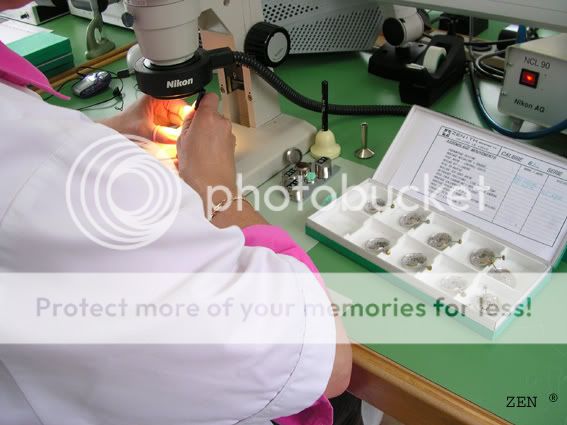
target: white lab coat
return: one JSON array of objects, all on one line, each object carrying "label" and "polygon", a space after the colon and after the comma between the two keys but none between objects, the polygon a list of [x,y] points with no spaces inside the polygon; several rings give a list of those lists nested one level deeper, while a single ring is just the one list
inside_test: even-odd
[{"label": "white lab coat", "polygon": [[[90,346],[86,345],[0,345],[0,425],[100,425],[253,424],[302,411],[322,395],[332,370],[334,351],[332,344],[307,344],[233,346],[227,345],[143,345]],[[220,231],[205,220],[198,195],[183,183],[181,208],[170,227],[160,239],[140,249],[118,251],[106,248],[86,237],[71,218],[65,198],[66,179],[75,158],[97,139],[114,134],[113,130],[93,122],[79,112],[49,105],[28,90],[0,81],[0,272],[267,272],[297,272],[297,284],[279,287],[277,292],[269,289],[278,282],[265,282],[256,291],[268,303],[282,291],[298,303],[326,303],[325,294],[303,264],[291,257],[276,254],[269,249],[245,247],[242,232],[236,227]],[[330,317],[300,317],[289,318],[289,327],[299,335],[334,335],[334,323]],[[114,189],[113,196],[136,206],[140,192],[127,177]],[[237,281],[230,285],[232,293],[239,294]],[[254,327],[276,335],[281,330]],[[247,325],[234,323],[239,332]],[[115,143],[132,143],[124,138]],[[10,301],[0,299],[0,307]]]}]

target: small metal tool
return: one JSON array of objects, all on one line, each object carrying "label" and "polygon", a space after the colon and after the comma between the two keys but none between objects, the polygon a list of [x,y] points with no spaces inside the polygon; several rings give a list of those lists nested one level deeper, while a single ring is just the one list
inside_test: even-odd
[{"label": "small metal tool", "polygon": [[311,168],[312,164],[308,162],[303,162],[303,161],[295,164],[296,170],[297,168],[297,173],[299,176],[306,177],[308,173],[312,171]]},{"label": "small metal tool", "polygon": [[303,155],[300,149],[296,148],[288,148],[284,153],[284,161],[289,165],[293,165],[298,163],[302,161]]},{"label": "small metal tool", "polygon": [[355,151],[355,156],[360,159],[367,159],[372,158],[375,154],[368,146],[368,123],[365,122],[361,124],[361,148]]},{"label": "small metal tool", "polygon": [[305,186],[297,178],[290,183],[286,187],[291,200],[297,203],[302,203],[305,198]]},{"label": "small metal tool", "polygon": [[329,99],[329,94],[328,81],[324,80],[326,81],[322,81],[322,131],[328,131],[329,129],[328,119]]},{"label": "small metal tool", "polygon": [[282,173],[282,183],[281,181],[282,186],[286,187],[294,180],[296,180],[298,172],[295,166],[291,166]]},{"label": "small metal tool", "polygon": [[325,157],[321,157],[320,159],[315,162],[315,171],[317,175],[317,178],[325,180],[329,179],[332,175],[332,162],[330,158]]}]

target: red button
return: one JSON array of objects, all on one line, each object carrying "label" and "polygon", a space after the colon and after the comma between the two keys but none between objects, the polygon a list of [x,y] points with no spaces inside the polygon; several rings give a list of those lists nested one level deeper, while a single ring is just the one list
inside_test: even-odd
[{"label": "red button", "polygon": [[538,83],[539,75],[539,73],[528,70],[524,68],[521,72],[520,83],[521,84],[529,87],[536,88]]}]

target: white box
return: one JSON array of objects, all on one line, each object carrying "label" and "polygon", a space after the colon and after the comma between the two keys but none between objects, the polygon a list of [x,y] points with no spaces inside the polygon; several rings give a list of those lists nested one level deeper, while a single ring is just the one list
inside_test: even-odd
[{"label": "white box", "polygon": [[[567,75],[567,33],[553,36],[511,46],[507,49],[506,60],[506,71],[498,105],[500,111],[511,116],[546,127],[551,127],[565,120],[565,110],[564,106],[567,95],[567,83],[565,79]],[[523,81],[523,74],[536,81],[533,86]]]},{"label": "white box", "polygon": [[[545,282],[553,266],[559,262],[567,239],[567,160],[552,154],[415,105],[410,113],[373,177],[359,185],[349,188],[341,197],[309,217],[306,226],[307,233],[372,270],[396,273],[394,281],[427,300],[443,300],[444,304],[455,304],[463,313],[463,321],[485,336],[495,337],[514,316],[516,309]],[[471,255],[482,248],[493,251],[495,259],[485,267],[473,266]],[[427,259],[426,268],[410,269],[403,264],[404,255],[422,253]],[[388,252],[371,252],[365,247],[368,240],[380,237],[385,238],[391,243]],[[444,249],[437,249],[429,244],[429,238],[440,233],[448,233],[453,242]],[[424,222],[412,228],[405,228],[400,220],[409,214],[419,214]],[[372,199],[382,199],[385,206],[374,214],[364,208]],[[458,290],[450,287],[456,283],[462,287]],[[454,187],[456,194],[462,196],[449,196]],[[470,197],[462,197],[470,189]]]}]

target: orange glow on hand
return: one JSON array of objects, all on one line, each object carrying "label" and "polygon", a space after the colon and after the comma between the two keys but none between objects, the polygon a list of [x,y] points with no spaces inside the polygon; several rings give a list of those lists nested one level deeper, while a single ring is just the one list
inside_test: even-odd
[{"label": "orange glow on hand", "polygon": [[193,105],[184,105],[180,112],[180,115],[183,120],[186,120],[189,115],[194,111],[195,107],[195,103],[191,104]]},{"label": "orange glow on hand", "polygon": [[176,143],[181,133],[181,127],[175,128],[164,126],[156,126],[154,129],[153,139],[155,142],[168,144]]}]

